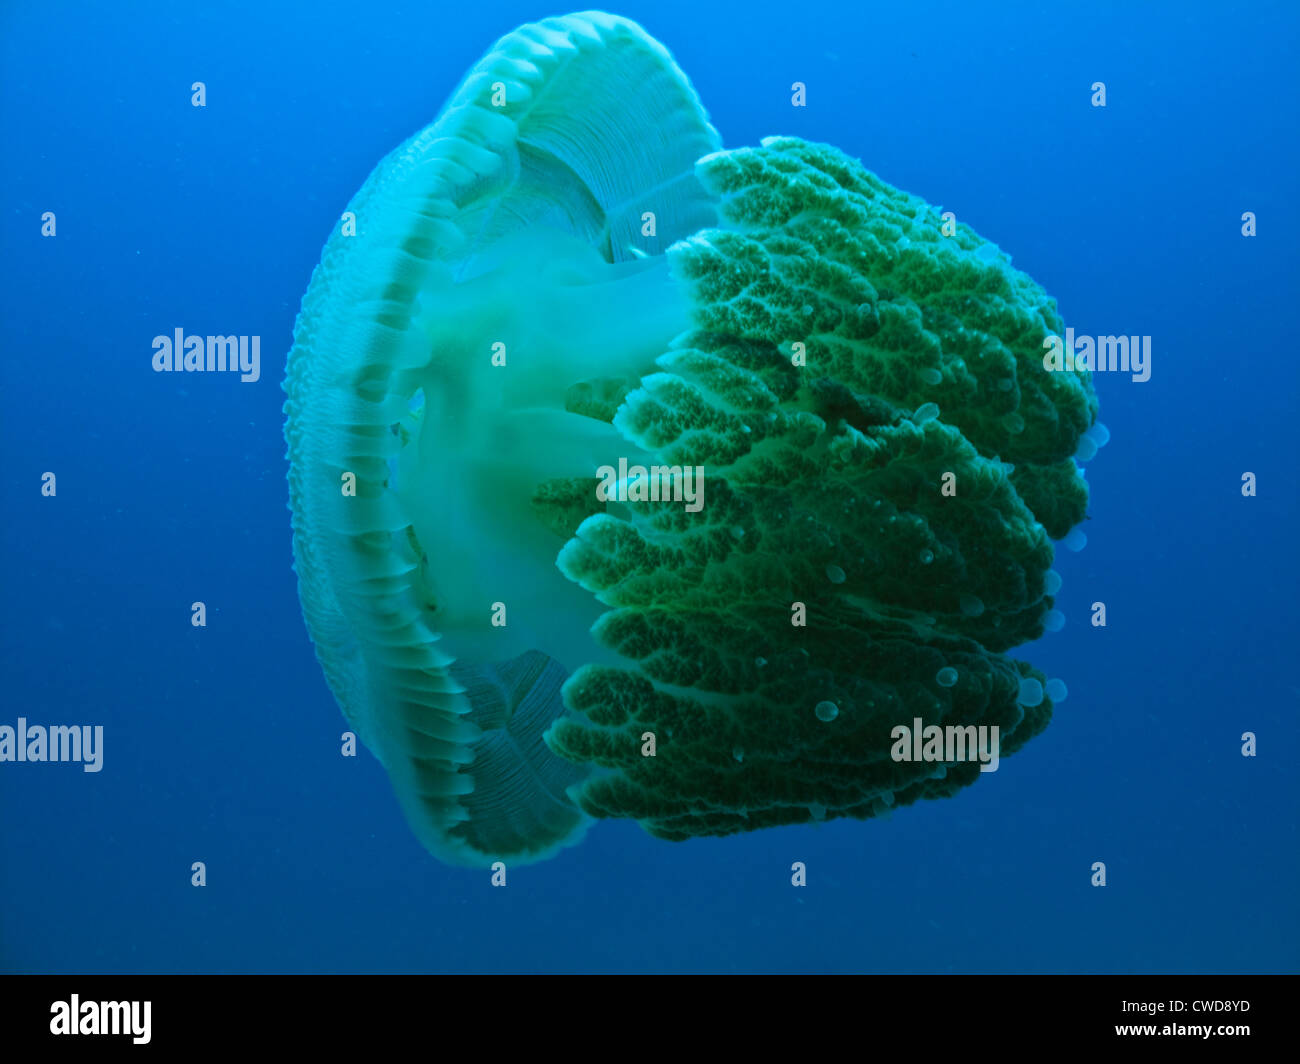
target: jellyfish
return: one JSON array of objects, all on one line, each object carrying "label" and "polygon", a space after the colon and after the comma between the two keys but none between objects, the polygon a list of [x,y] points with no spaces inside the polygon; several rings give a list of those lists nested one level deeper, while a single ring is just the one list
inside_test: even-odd
[{"label": "jellyfish", "polygon": [[[433,123],[380,161],[328,241],[301,305],[284,384],[294,559],[304,619],[329,686],[351,728],[382,764],[415,836],[439,860],[466,865],[541,860],[578,841],[596,818],[631,817],[658,838],[679,840],[845,816],[865,818],[974,783],[979,765],[900,765],[889,758],[891,726],[917,713],[940,724],[1000,725],[1004,757],[1047,726],[1051,697],[1027,705],[1020,690],[1043,676],[1004,652],[1043,633],[1053,544],[1083,519],[1088,490],[1072,458],[1097,415],[1088,374],[1045,370],[1041,340],[1062,328],[1053,300],[964,224],[949,232],[935,207],[891,186],[833,147],[784,136],[726,151],[690,83],[666,49],[629,20],[589,11],[524,26],[502,38],[468,74]],[[642,469],[641,490],[596,491],[614,467]],[[704,504],[692,510],[674,490],[694,470]]]}]

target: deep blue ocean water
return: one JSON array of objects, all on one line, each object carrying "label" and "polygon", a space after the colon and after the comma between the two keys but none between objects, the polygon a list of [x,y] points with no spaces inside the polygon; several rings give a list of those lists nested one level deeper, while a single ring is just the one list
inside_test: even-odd
[{"label": "deep blue ocean water", "polygon": [[[1064,629],[1016,652],[1070,687],[1047,732],[953,800],[918,804],[877,822],[841,820],[676,845],[654,840],[632,822],[598,822],[582,845],[491,888],[486,872],[441,866],[416,843],[373,756],[339,757],[342,720],[308,642],[291,569],[280,382],[300,297],[338,214],[382,155],[432,118],[466,71],[503,32],[561,10],[534,3],[371,4],[6,3],[0,13],[0,134],[2,558],[0,721],[103,724],[104,767],[0,763],[0,970],[48,972],[299,971],[1295,972],[1300,967],[1297,600],[1296,354],[1292,316],[1300,293],[1296,65],[1300,12],[1294,4],[726,4],[628,1],[617,8],[666,44],[693,82],[728,148],[780,132],[835,143],[893,184],[954,211],[1045,287],[1077,333],[1151,335],[1151,380],[1100,374],[1094,379],[1112,442],[1087,466],[1092,498],[1083,552],[1058,551]],[[262,380],[151,372],[151,337],[177,329],[262,336]],[[190,626],[193,600],[208,603],[208,627]],[[808,107],[790,107],[792,82],[808,84]],[[790,886],[791,862],[806,862],[808,886]],[[207,107],[190,106],[192,82],[207,83]],[[1092,82],[1106,82],[1107,107],[1090,106]],[[193,861],[206,862],[207,886],[189,885]],[[1087,622],[1097,600],[1107,604],[1107,628]],[[41,497],[43,472],[57,473],[57,497]],[[42,212],[56,212],[57,237],[41,236]],[[1107,886],[1090,885],[1094,861],[1106,862]],[[1256,212],[1258,236],[1241,235],[1244,211]],[[1245,731],[1257,735],[1258,756],[1240,754]],[[1242,497],[1244,472],[1258,476],[1258,495]]]}]

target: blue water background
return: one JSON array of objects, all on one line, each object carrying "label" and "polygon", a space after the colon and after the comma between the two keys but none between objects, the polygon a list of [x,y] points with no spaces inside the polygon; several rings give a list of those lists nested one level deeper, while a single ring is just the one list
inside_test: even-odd
[{"label": "blue water background", "polygon": [[[440,866],[413,841],[374,757],[340,758],[341,719],[306,638],[291,570],[280,383],[297,307],[328,231],[379,157],[432,118],[462,75],[500,34],[559,9],[537,4],[370,3],[6,3],[0,11],[0,491],[0,722],[103,723],[105,769],[90,775],[71,765],[0,764],[0,969],[8,971],[1295,971],[1300,965],[1298,786],[1296,347],[1299,9],[1293,4],[744,4],[633,2],[618,7],[666,44],[693,81],[728,147],[780,132],[835,143],[892,183],[954,211],[1050,291],[1077,333],[1151,335],[1151,381],[1098,376],[1103,419],[1114,438],[1087,469],[1093,492],[1086,550],[1058,555],[1066,628],[1017,653],[1070,685],[1050,729],[954,800],[911,806],[880,822],[841,821],[672,846],[627,822],[597,824],[583,845],[491,889],[486,873]],[[150,339],[174,330],[262,336],[262,381],[152,373]],[[191,601],[208,603],[208,627],[190,627]],[[57,499],[38,494],[43,471],[58,473]],[[792,82],[807,82],[809,107],[790,107]],[[1088,608],[1104,600],[1109,627],[1089,626]],[[57,212],[58,238],[39,235],[44,210]],[[790,886],[791,862],[807,862],[808,886]],[[207,83],[207,108],[189,106],[193,81]],[[1240,756],[1242,732],[1258,734],[1258,757]],[[1259,497],[1241,497],[1242,472],[1258,475]],[[1106,862],[1108,886],[1090,886],[1092,862]],[[189,885],[195,860],[207,862],[208,886]],[[1109,89],[1105,110],[1088,104],[1096,80]],[[1257,212],[1259,236],[1240,235],[1245,210]]]}]

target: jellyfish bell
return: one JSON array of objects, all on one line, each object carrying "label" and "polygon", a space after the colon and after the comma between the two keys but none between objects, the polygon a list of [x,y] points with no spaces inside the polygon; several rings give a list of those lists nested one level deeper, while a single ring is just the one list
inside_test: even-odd
[{"label": "jellyfish bell", "polygon": [[[645,373],[687,318],[663,277],[663,248],[714,220],[713,206],[694,176],[693,163],[720,143],[689,83],[665,50],[629,21],[594,12],[528,25],[501,39],[463,81],[434,122],[383,159],[349,205],[356,233],[333,232],[304,299],[288,361],[285,404],[295,561],[304,615],[330,688],[361,739],[386,767],[411,826],[431,853],[450,862],[539,859],[581,834],[587,820],[564,792],[589,771],[550,754],[539,736],[563,708],[558,691],[569,670],[601,653],[587,635],[600,604],[554,569],[562,539],[539,522],[518,520],[542,480],[590,476],[607,455],[629,451],[607,423],[566,410],[566,389],[576,381]],[[644,213],[653,212],[653,235],[642,237]]]}]

